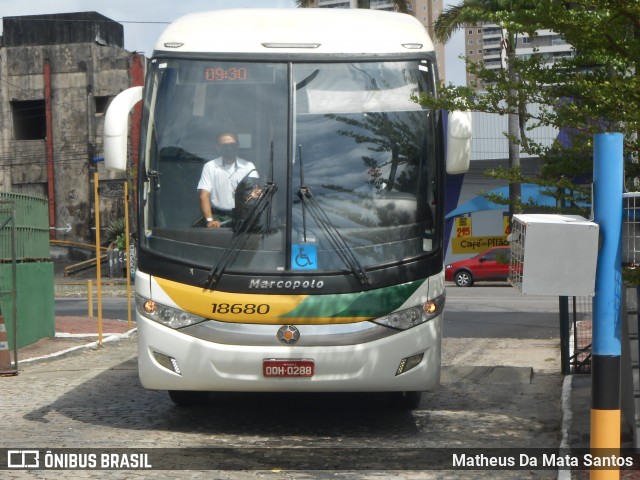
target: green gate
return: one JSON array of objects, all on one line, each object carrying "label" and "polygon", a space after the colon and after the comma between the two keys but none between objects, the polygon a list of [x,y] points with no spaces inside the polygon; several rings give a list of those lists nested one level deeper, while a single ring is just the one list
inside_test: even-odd
[{"label": "green gate", "polygon": [[13,193],[0,192],[0,311],[4,317],[10,349],[20,348],[46,337],[55,336],[54,289],[54,268],[50,258],[48,200],[44,197]]}]

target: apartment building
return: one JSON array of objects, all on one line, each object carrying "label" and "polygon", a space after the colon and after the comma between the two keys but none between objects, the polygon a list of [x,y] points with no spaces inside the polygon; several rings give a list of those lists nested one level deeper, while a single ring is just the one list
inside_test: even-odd
[{"label": "apartment building", "polygon": [[445,45],[436,41],[434,33],[434,23],[443,10],[443,0],[413,0],[410,4],[409,11],[423,24],[434,43],[436,54],[438,70],[441,81],[446,83],[445,68]]},{"label": "apartment building", "polygon": [[[465,54],[471,61],[482,61],[486,69],[502,69],[506,64],[506,59],[504,45],[505,33],[501,27],[495,24],[485,23],[477,25],[465,25]],[[565,41],[562,36],[550,30],[538,30],[533,38],[527,34],[519,34],[516,39],[516,55],[524,57],[534,54],[542,55],[546,64],[550,65],[564,58],[571,57],[574,53],[573,47]],[[470,86],[477,80],[467,71],[466,85]]]},{"label": "apartment building", "polygon": [[[358,8],[358,0],[316,0],[311,7],[320,8]],[[368,0],[368,7],[371,9],[394,11],[394,7],[393,3],[386,0]]]}]

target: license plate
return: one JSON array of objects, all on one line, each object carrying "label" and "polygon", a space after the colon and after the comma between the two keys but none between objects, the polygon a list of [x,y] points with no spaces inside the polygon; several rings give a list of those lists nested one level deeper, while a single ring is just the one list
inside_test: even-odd
[{"label": "license plate", "polygon": [[314,374],[314,361],[307,359],[296,360],[286,359],[265,359],[263,362],[263,377],[312,377]]}]

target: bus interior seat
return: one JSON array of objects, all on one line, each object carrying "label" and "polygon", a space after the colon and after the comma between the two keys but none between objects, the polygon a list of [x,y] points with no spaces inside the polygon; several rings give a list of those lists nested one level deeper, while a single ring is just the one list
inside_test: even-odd
[{"label": "bus interior seat", "polygon": [[192,117],[187,123],[187,127],[183,130],[184,134],[177,140],[176,145],[193,154],[208,160],[217,155],[215,134],[213,126],[207,121],[201,117]]},{"label": "bus interior seat", "polygon": [[203,166],[207,159],[191,153],[180,147],[171,146],[162,148],[159,155],[158,167],[160,190],[156,196],[156,207],[157,226],[186,227],[191,226],[201,218],[197,188]]}]

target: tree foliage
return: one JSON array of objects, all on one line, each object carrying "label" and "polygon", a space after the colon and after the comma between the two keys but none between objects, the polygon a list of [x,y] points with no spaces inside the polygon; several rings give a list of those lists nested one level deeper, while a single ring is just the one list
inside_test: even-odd
[{"label": "tree foliage", "polygon": [[[592,138],[594,133],[614,131],[624,133],[627,187],[633,187],[640,172],[637,161],[640,148],[637,133],[640,128],[640,81],[636,64],[640,59],[640,2],[622,2],[615,0],[581,0],[562,2],[555,0],[465,0],[442,15],[436,24],[444,38],[452,33],[444,28],[454,15],[467,8],[466,21],[485,21],[495,23],[509,32],[507,43],[517,41],[519,36],[526,34],[535,37],[537,30],[551,30],[561,36],[574,47],[574,56],[555,59],[550,64],[538,49],[528,58],[514,57],[507,70],[488,70],[482,64],[467,61],[467,68],[478,78],[487,93],[479,94],[472,88],[450,85],[442,87],[437,98],[423,96],[421,103],[453,110],[457,109],[480,111],[501,114],[519,113],[521,129],[517,137],[510,139],[519,143],[525,152],[543,158],[542,178],[526,180],[562,188],[562,192],[581,190],[574,185],[590,183],[592,175]],[[559,129],[562,140],[544,147],[528,138],[527,133],[537,126],[552,126]],[[491,175],[515,181],[520,172],[494,171]],[[509,8],[498,9],[500,3],[508,4]],[[534,110],[524,106],[538,105]]]}]

